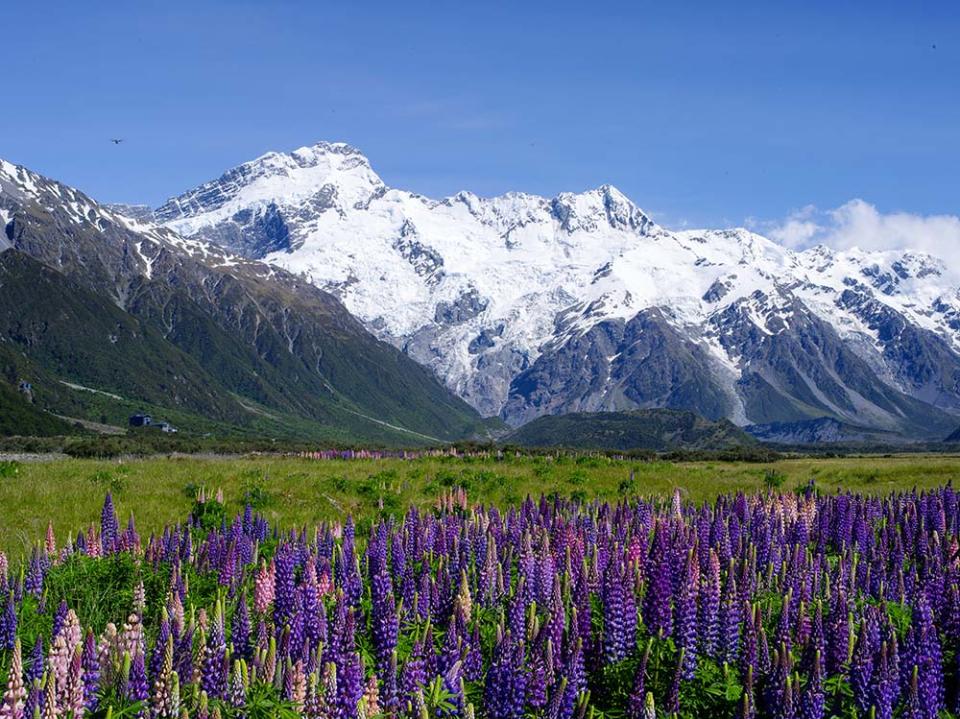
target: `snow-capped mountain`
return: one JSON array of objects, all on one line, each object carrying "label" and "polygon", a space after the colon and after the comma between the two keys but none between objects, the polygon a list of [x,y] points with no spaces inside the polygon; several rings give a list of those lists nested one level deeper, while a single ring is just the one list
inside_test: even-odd
[{"label": "snow-capped mountain", "polygon": [[374,332],[432,369],[450,388],[482,412],[518,424],[544,414],[662,406],[693,409],[710,418],[727,417],[742,425],[827,417],[911,435],[942,435],[954,428],[960,408],[960,299],[956,279],[938,259],[914,252],[834,252],[822,247],[796,253],[745,229],[672,232],[660,226],[613,186],[548,198],[519,193],[484,199],[466,191],[440,201],[386,186],[359,151],[345,144],[322,143],[286,154],[270,152],[170,201],[155,211],[156,219],[182,235],[206,239],[240,254],[282,267],[333,293]]}]

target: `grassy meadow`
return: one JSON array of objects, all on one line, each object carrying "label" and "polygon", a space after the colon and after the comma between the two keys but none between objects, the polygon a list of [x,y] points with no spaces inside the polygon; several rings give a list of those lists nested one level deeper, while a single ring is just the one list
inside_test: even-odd
[{"label": "grassy meadow", "polygon": [[785,459],[773,463],[628,461],[594,457],[530,457],[502,459],[450,458],[323,461],[277,456],[224,457],[158,457],[118,460],[65,459],[46,462],[0,462],[0,549],[17,558],[43,537],[49,519],[61,543],[68,534],[97,521],[105,492],[112,491],[121,519],[134,513],[141,535],[187,517],[198,489],[222,490],[228,511],[240,510],[245,500],[287,528],[354,515],[361,527],[381,512],[400,514],[410,505],[428,506],[449,488],[464,487],[471,501],[506,506],[520,502],[525,496],[556,493],[577,498],[615,501],[628,496],[670,496],[677,487],[687,501],[700,502],[735,491],[762,491],[774,485],[789,490],[814,480],[822,493],[846,491],[876,493],[941,486],[960,476],[960,456],[907,455],[890,457]]}]

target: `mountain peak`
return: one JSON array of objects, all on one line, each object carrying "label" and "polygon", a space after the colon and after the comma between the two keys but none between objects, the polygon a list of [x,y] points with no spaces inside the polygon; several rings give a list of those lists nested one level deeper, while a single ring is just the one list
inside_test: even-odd
[{"label": "mountain peak", "polygon": [[323,207],[337,206],[346,207],[361,203],[385,189],[385,185],[371,167],[367,158],[357,149],[345,143],[319,142],[287,153],[269,152],[229,170],[216,180],[204,184],[167,202],[156,211],[159,221],[171,223],[179,230],[189,232],[196,230],[194,219],[203,218],[203,225],[232,218],[238,212],[265,208],[282,198],[285,204],[298,204],[307,201]]},{"label": "mountain peak", "polygon": [[614,229],[631,231],[646,235],[659,233],[659,228],[648,215],[613,185],[604,184],[594,189],[581,193],[562,192],[552,200],[553,211],[565,231],[572,232],[579,230],[592,231],[605,221]]}]

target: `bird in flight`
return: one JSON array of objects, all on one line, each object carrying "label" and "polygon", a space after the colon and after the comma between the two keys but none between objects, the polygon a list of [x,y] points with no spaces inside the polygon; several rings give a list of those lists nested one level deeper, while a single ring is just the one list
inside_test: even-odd
[{"label": "bird in flight", "polygon": [[111,138],[111,142],[114,144],[119,144],[124,141],[123,140],[122,138]]}]

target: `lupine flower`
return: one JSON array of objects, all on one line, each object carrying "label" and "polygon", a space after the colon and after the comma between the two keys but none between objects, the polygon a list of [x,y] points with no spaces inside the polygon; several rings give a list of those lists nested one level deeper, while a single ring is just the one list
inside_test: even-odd
[{"label": "lupine flower", "polygon": [[203,655],[203,663],[201,675],[201,686],[210,698],[225,698],[227,686],[227,670],[226,661],[227,651],[222,608],[218,601],[215,609],[213,619]]},{"label": "lupine flower", "polygon": [[[100,529],[81,532],[63,546],[42,542],[15,571],[0,567],[0,651],[14,664],[13,649],[39,623],[24,620],[24,611],[49,612],[54,631],[40,634],[27,664],[7,677],[23,715],[62,719],[68,713],[102,711],[97,695],[140,702],[143,719],[244,715],[246,702],[269,685],[311,719],[350,719],[379,712],[391,717],[420,715],[439,693],[451,702],[436,708],[441,717],[584,719],[594,710],[618,710],[638,719],[658,704],[668,712],[687,710],[686,697],[702,676],[741,682],[740,699],[714,697],[725,709],[716,714],[756,719],[823,719],[833,711],[889,719],[931,719],[958,696],[960,605],[960,567],[957,562],[960,501],[952,488],[887,497],[782,495],[720,497],[713,505],[694,509],[677,502],[576,503],[532,498],[506,512],[467,504],[461,492],[452,493],[435,511],[410,510],[400,519],[375,523],[364,548],[357,549],[354,523],[321,525],[315,532],[274,530],[249,508],[207,531],[193,521],[168,527],[142,544],[132,522],[120,533],[111,499],[104,503]],[[124,554],[138,566],[133,611],[119,629],[108,623],[98,642],[81,624],[86,609],[61,602],[54,562],[75,552],[95,563],[102,554]],[[610,706],[609,681],[621,681],[624,668],[633,674],[624,707]],[[161,571],[166,595],[149,613],[143,586],[154,587]],[[224,588],[207,607],[194,587],[218,586]],[[2,707],[0,719],[17,712]],[[466,694],[472,682],[483,691]]]},{"label": "lupine flower", "polygon": [[115,549],[117,544],[119,532],[119,525],[112,498],[112,495],[108,492],[104,502],[101,514],[100,545],[104,554],[111,554]]},{"label": "lupine flower", "polygon": [[27,694],[23,681],[23,672],[21,646],[19,639],[15,639],[9,668],[6,689],[3,695],[2,704],[0,704],[0,719],[21,719],[24,715],[24,706]]}]

